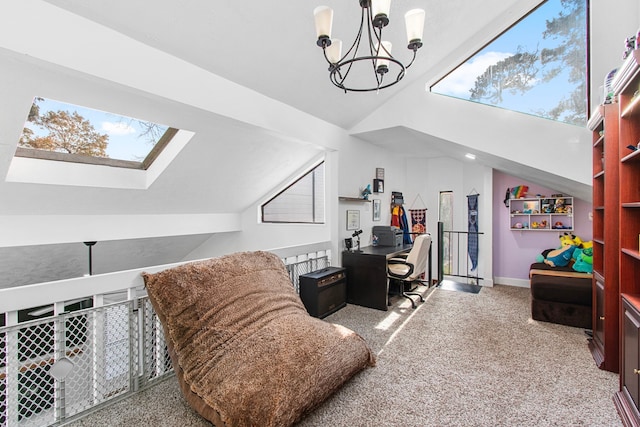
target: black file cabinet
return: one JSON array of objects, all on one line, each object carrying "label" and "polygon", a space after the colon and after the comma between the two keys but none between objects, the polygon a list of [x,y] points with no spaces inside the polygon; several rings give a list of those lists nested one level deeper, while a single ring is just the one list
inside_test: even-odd
[{"label": "black file cabinet", "polygon": [[329,267],[299,276],[300,296],[302,301],[309,314],[314,317],[323,318],[346,306],[347,287],[346,269],[338,267]]}]

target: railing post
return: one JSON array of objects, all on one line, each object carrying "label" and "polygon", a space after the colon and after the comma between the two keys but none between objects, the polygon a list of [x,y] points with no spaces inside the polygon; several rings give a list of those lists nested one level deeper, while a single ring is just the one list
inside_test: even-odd
[{"label": "railing post", "polygon": [[443,249],[444,241],[444,222],[438,222],[438,243],[437,247],[438,267],[438,284],[442,283],[444,276],[444,253]]},{"label": "railing post", "polygon": [[94,295],[93,299],[94,303],[94,309],[91,315],[92,319],[92,350],[93,354],[92,361],[92,406],[102,401],[104,398],[102,391],[102,386],[106,380],[105,372],[106,366],[105,348],[104,344],[105,336],[105,326],[104,299],[104,295]]},{"label": "railing post", "polygon": [[[20,364],[18,348],[18,343],[19,331],[16,329],[7,330],[5,337],[6,343],[5,350],[6,364],[5,368],[6,372],[6,426],[18,425],[19,417],[19,376]],[[6,326],[14,326],[18,324],[18,311],[11,311],[6,313]]]}]

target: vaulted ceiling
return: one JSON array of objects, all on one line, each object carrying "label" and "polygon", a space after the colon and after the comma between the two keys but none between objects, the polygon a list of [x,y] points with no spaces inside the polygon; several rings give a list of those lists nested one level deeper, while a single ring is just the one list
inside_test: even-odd
[{"label": "vaulted ceiling", "polygon": [[[548,186],[557,181],[559,190],[578,195],[566,188],[577,188],[585,195],[591,193],[584,180],[561,177],[563,156],[553,157],[548,166],[528,165],[528,158],[519,147],[495,147],[496,125],[504,126],[506,134],[522,135],[519,120],[528,120],[491,107],[471,119],[484,122],[477,142],[442,131],[445,126],[460,132],[460,120],[445,124],[438,115],[454,116],[463,100],[432,101],[424,107],[434,116],[417,129],[398,119],[406,99],[419,98],[427,88],[538,5],[542,0],[406,0],[392,2],[389,27],[385,31],[398,59],[408,59],[403,20],[404,12],[415,7],[426,9],[424,45],[402,83],[378,93],[344,93],[330,84],[322,51],[317,47],[312,10],[323,3],[334,9],[333,33],[347,44],[355,37],[361,9],[357,0],[306,0],[241,2],[201,0],[18,0],[0,3],[0,65],[9,77],[0,82],[0,103],[4,103],[0,124],[0,176],[7,172],[32,96],[43,96],[136,117],[195,132],[194,138],[151,187],[143,191],[0,182],[0,204],[0,215],[16,215],[179,214],[211,214],[242,211],[327,150],[335,149],[327,135],[351,136],[416,157],[458,156],[475,143],[479,161]],[[538,118],[543,135],[554,133],[569,141],[575,129]],[[202,242],[203,236],[193,232],[193,246]],[[176,242],[179,247],[190,246],[184,239]]]},{"label": "vaulted ceiling", "polygon": [[[130,0],[124,1],[102,0],[45,0],[51,4],[62,8],[231,81],[346,129],[350,128],[400,91],[401,87],[377,93],[359,94],[345,94],[329,84],[327,69],[321,49],[317,47],[312,9],[321,4],[334,8],[333,36],[341,38],[346,46],[355,37],[361,9],[357,0],[304,0],[275,3],[266,1],[244,2],[197,0],[186,1],[160,0]],[[394,54],[400,59],[409,59],[404,26],[404,13],[413,8],[426,9],[424,45],[405,79],[404,86],[413,81],[432,82],[448,73],[452,68],[539,4],[541,0],[485,0],[481,2],[465,0],[405,0],[392,2],[389,25],[385,30],[386,37],[394,44]]]}]

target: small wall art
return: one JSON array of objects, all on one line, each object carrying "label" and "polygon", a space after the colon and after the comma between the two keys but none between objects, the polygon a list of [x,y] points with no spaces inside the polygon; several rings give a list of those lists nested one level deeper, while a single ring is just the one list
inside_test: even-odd
[{"label": "small wall art", "polygon": [[378,179],[374,179],[373,184],[373,192],[376,193],[384,193],[384,180]]},{"label": "small wall art", "polygon": [[347,227],[346,225],[347,230],[356,230],[360,228],[360,211],[358,210],[347,210],[347,214],[346,221]]},{"label": "small wall art", "polygon": [[379,199],[375,199],[371,202],[373,202],[373,221],[380,221],[381,219],[381,200]]}]

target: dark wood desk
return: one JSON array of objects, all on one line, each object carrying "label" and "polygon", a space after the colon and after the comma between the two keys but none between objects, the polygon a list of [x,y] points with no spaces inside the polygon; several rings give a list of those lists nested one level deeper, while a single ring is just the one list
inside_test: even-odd
[{"label": "dark wood desk", "polygon": [[411,243],[400,247],[382,246],[370,246],[364,247],[359,251],[342,251],[342,266],[347,270],[347,303],[388,311],[388,291],[387,268],[387,260],[401,253],[407,252],[412,248]]}]

